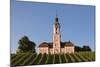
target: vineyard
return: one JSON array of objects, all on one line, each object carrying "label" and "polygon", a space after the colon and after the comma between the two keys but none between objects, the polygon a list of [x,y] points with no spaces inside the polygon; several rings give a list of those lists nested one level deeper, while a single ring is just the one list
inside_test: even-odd
[{"label": "vineyard", "polygon": [[15,54],[11,54],[11,65],[14,66],[22,66],[27,65],[25,66],[30,65],[35,65],[50,64],[54,64],[67,63],[82,62],[96,61],[95,60],[95,52],[76,52],[73,54],[52,54],[54,55],[50,54],[37,54],[29,53]]}]

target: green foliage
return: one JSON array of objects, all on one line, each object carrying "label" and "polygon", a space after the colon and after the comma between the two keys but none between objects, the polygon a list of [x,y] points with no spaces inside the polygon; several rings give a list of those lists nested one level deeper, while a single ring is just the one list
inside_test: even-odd
[{"label": "green foliage", "polygon": [[54,55],[50,54],[49,54],[48,58],[49,56],[47,64],[53,64],[53,61]]},{"label": "green foliage", "polygon": [[65,58],[64,54],[62,54],[60,55],[61,59],[61,63],[66,63],[67,61],[66,56]]},{"label": "green foliage", "polygon": [[75,60],[75,62],[82,62],[80,58],[75,55],[77,54],[71,54],[71,55]]},{"label": "green foliage", "polygon": [[78,52],[82,51],[82,47],[76,46],[75,47],[75,51]]},{"label": "green foliage", "polygon": [[76,46],[75,47],[75,51],[77,52],[84,51],[82,52],[87,51],[92,51],[90,47],[85,45],[82,46],[84,47]]},{"label": "green foliage", "polygon": [[90,47],[85,45],[84,45],[82,49],[84,50],[82,51],[92,51]]},{"label": "green foliage", "polygon": [[54,62],[55,64],[60,63],[59,54],[55,54],[55,61]]},{"label": "green foliage", "polygon": [[43,54],[41,59],[39,63],[37,64],[45,64],[47,59],[47,54]]},{"label": "green foliage", "polygon": [[18,54],[14,55],[16,54],[11,54],[11,64],[12,66],[16,66],[31,65],[46,64],[52,64],[55,63],[53,64],[63,63],[67,63],[80,62],[84,62],[95,61],[95,52],[76,52],[73,54],[41,54],[31,53],[27,52],[27,53]]},{"label": "green foliage", "polygon": [[24,54],[18,54],[20,55],[16,55],[15,58],[11,58],[11,63],[13,67],[14,65],[18,59],[19,61],[20,57],[21,59]]},{"label": "green foliage", "polygon": [[[77,57],[79,57],[80,58],[82,62],[87,62],[88,60],[81,55],[81,51],[80,53],[76,53]],[[84,54],[85,54],[85,53],[84,52]]]},{"label": "green foliage", "polygon": [[38,56],[37,54],[34,54],[30,59],[28,63],[30,65],[32,65],[33,64],[35,60]]},{"label": "green foliage", "polygon": [[26,57],[27,58],[29,55],[29,53],[26,54],[13,64],[16,65],[22,65],[22,63]]},{"label": "green foliage", "polygon": [[35,53],[36,52],[35,49],[36,44],[34,42],[30,41],[28,37],[26,36],[25,36],[21,38],[18,43],[19,44],[17,52],[18,53],[30,52]]},{"label": "green foliage", "polygon": [[47,59],[45,62],[45,64],[47,64],[49,59],[49,55],[48,53],[46,57]]},{"label": "green foliage", "polygon": [[69,64],[71,62],[75,62],[75,60],[72,56],[71,54],[66,54],[66,56],[68,60]]},{"label": "green foliage", "polygon": [[16,54],[11,54],[11,58],[17,57],[16,56]]},{"label": "green foliage", "polygon": [[42,54],[38,54],[40,55],[36,55],[38,56],[35,58],[33,63],[31,64],[34,65],[38,64],[42,56]]}]

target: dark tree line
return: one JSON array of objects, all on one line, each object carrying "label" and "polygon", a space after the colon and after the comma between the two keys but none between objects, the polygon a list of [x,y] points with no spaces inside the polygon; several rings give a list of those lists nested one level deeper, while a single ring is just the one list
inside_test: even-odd
[{"label": "dark tree line", "polygon": [[92,51],[90,47],[85,45],[83,47],[77,46],[75,46],[75,51],[79,52],[80,51]]}]

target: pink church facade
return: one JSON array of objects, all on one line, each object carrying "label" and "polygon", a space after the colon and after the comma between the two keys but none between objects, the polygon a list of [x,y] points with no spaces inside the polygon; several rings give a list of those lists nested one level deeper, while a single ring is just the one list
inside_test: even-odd
[{"label": "pink church facade", "polygon": [[60,26],[59,21],[57,16],[56,15],[55,21],[53,27],[53,39],[52,37],[53,40],[51,41],[54,41],[50,43],[44,42],[39,45],[39,53],[44,54],[44,53],[49,54],[56,54],[69,53],[74,53],[74,45],[71,41],[65,42],[61,42],[61,37]]}]

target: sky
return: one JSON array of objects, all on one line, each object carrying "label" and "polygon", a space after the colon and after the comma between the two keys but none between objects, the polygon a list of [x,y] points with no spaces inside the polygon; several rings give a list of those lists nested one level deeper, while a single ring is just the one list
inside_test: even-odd
[{"label": "sky", "polygon": [[29,37],[30,40],[36,43],[36,49],[38,53],[38,45],[43,42],[52,42],[53,32],[53,26],[56,15],[56,13],[57,13],[61,27],[60,32],[61,30],[61,41],[66,42],[70,40],[71,41],[76,45],[78,46],[89,45],[93,51],[94,49],[95,51],[95,6],[86,5],[82,5],[66,4],[43,3],[37,2],[23,2],[12,0],[11,1],[11,16],[10,14],[11,20],[10,19],[11,23],[11,53],[15,53],[17,48],[18,48],[18,43],[19,39],[25,35]]}]

